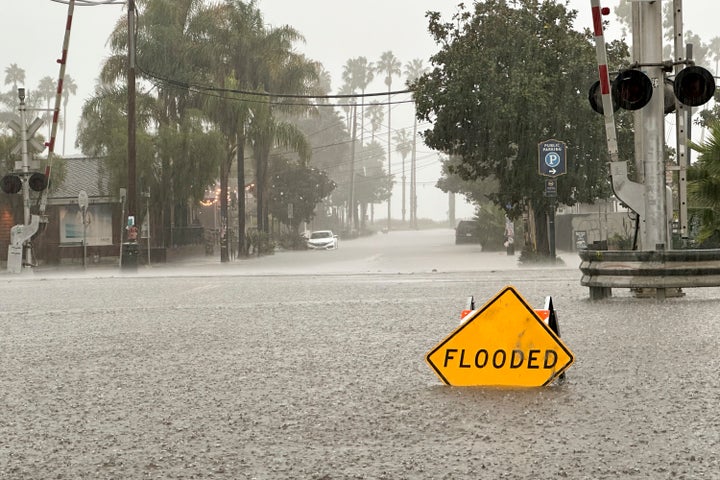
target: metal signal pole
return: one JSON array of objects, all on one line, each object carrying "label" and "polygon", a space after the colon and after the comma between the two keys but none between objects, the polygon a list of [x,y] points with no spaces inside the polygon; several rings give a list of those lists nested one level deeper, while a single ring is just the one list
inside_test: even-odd
[{"label": "metal signal pole", "polygon": [[641,126],[643,147],[642,156],[645,191],[645,227],[642,250],[663,250],[669,248],[667,204],[664,157],[665,148],[664,137],[664,73],[662,69],[662,2],[639,2],[641,47],[640,58],[636,59],[644,68],[646,75],[650,78],[653,88],[653,95],[643,114],[643,121]]}]

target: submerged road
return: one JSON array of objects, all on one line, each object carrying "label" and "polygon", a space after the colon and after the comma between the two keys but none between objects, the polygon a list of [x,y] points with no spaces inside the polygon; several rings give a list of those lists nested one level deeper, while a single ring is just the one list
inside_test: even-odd
[{"label": "submerged road", "polygon": [[[720,336],[720,288],[692,289],[683,297],[664,300],[638,299],[620,290],[610,299],[592,303],[580,283],[579,260],[573,253],[563,254],[564,266],[522,268],[516,258],[470,245],[454,246],[451,229],[425,232],[398,232],[345,242],[334,252],[288,252],[221,265],[215,259],[198,258],[181,265],[159,265],[130,275],[106,268],[37,270],[34,274],[0,275],[0,478],[133,479],[137,478],[346,479],[570,478],[575,479],[720,479],[720,385],[718,343]],[[446,387],[424,361],[425,354],[456,327],[467,295],[474,295],[480,304],[510,284],[530,303],[538,308],[549,294],[558,310],[563,339],[576,357],[564,383],[535,389]]]}]

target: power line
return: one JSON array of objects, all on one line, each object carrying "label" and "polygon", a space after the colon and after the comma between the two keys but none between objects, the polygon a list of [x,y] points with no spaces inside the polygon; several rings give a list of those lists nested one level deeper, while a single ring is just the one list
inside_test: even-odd
[{"label": "power line", "polygon": [[[235,89],[228,89],[205,86],[200,86],[189,83],[171,79],[152,73],[141,67],[139,63],[135,65],[142,73],[154,80],[179,88],[188,90],[198,94],[235,101],[240,101],[248,103],[265,104],[281,106],[326,107],[359,107],[369,104],[359,103],[302,103],[284,102],[269,100],[256,100],[244,98],[231,97],[223,95],[228,93],[269,98],[293,98],[316,99],[339,98],[355,98],[367,96],[373,96],[378,94],[339,95],[315,96],[292,96],[288,94],[272,94],[264,92],[253,92]],[[414,103],[413,99],[386,102],[378,102],[375,104],[383,106]],[[408,93],[410,90],[398,91],[394,93]],[[157,87],[157,83],[150,81]],[[386,91],[383,95],[387,95]]]}]

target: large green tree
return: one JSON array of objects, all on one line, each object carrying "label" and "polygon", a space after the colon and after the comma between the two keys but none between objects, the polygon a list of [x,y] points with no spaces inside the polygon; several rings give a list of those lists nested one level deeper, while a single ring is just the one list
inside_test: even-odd
[{"label": "large green tree", "polygon": [[413,83],[418,119],[431,122],[432,127],[423,132],[426,144],[460,159],[448,169],[465,180],[477,180],[494,176],[500,188],[490,196],[515,219],[525,209],[529,210],[537,232],[537,242],[525,247],[540,254],[550,253],[545,218],[555,200],[544,197],[544,182],[538,171],[538,142],[552,138],[566,142],[568,146],[567,174],[558,180],[558,201],[570,205],[579,201],[590,202],[609,195],[602,119],[588,108],[587,89],[597,75],[595,53],[589,32],[579,33],[572,28],[577,13],[554,1],[524,0],[488,0],[478,2],[469,10],[462,7],[452,20],[444,22],[438,13],[429,12],[429,29],[440,49],[431,59],[434,68]]},{"label": "large green tree", "polygon": [[[217,176],[217,166],[222,153],[205,117],[198,107],[198,101],[187,86],[208,68],[207,57],[202,49],[206,44],[199,35],[196,23],[203,8],[203,0],[139,0],[137,4],[142,14],[136,37],[136,62],[139,80],[145,79],[150,84],[138,82],[137,191],[142,192],[149,188],[154,206],[161,210],[153,218],[160,218],[164,227],[158,240],[168,245],[172,243],[172,228],[185,226],[190,222],[188,204],[198,199],[197,191],[214,183]],[[127,77],[127,20],[121,18],[110,38],[111,54],[102,67],[99,86],[94,97],[86,102],[81,126],[79,143],[86,154],[105,155],[112,171],[114,184],[125,185],[127,177],[127,128],[126,111],[127,99],[115,98],[125,88]],[[94,122],[92,116],[101,113],[104,118],[100,123]],[[143,146],[144,138],[148,138],[149,149]],[[186,172],[194,172],[196,176],[189,176]]]},{"label": "large green tree", "polygon": [[328,176],[326,172],[294,162],[289,161],[281,157],[275,157],[273,164],[273,172],[269,199],[270,203],[269,207],[273,217],[292,228],[293,232],[298,233],[300,223],[309,222],[314,218],[316,205],[330,194],[335,187],[334,183]]},{"label": "large green tree", "polygon": [[[210,85],[217,85],[226,90],[216,95],[208,95],[203,99],[205,109],[223,134],[229,155],[220,167],[221,204],[220,211],[222,225],[228,224],[228,181],[233,153],[236,161],[238,204],[238,257],[247,256],[246,223],[245,213],[246,208],[244,192],[246,183],[246,166],[245,157],[248,124],[252,114],[251,110],[253,99],[241,93],[233,93],[232,90],[253,89],[256,84],[254,75],[257,70],[255,66],[262,61],[263,55],[261,44],[264,26],[262,17],[254,1],[244,2],[234,0],[218,4],[207,10],[203,16],[203,28],[206,48],[204,54],[211,62],[206,83]],[[226,241],[221,246],[221,261],[230,260]]]}]

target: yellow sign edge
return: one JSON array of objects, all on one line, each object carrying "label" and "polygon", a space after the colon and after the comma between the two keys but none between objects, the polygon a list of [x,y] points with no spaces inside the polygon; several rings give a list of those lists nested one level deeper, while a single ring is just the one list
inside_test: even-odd
[{"label": "yellow sign edge", "polygon": [[449,386],[453,386],[434,364],[430,359],[431,356],[484,312],[488,308],[508,291],[512,293],[519,300],[557,343],[569,357],[569,361],[560,369],[555,372],[542,386],[547,386],[556,378],[568,369],[574,362],[574,355],[555,332],[538,316],[534,310],[513,285],[508,285],[503,288],[493,297],[484,304],[481,308],[476,310],[474,315],[469,319],[463,322],[450,333],[425,355],[425,361],[442,381]]}]

